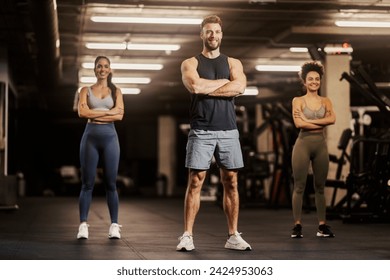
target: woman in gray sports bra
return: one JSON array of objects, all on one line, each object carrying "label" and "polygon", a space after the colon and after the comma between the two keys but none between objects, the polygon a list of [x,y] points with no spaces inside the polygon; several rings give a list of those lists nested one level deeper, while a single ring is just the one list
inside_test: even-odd
[{"label": "woman in gray sports bra", "polygon": [[94,69],[97,82],[93,85],[89,87],[83,87],[80,92],[78,107],[78,113],[80,118],[84,118],[88,120],[80,143],[80,154],[81,176],[82,185],[79,200],[80,224],[77,239],[87,239],[89,235],[87,219],[93,192],[98,164],[100,157],[102,164],[107,201],[111,222],[108,237],[117,239],[120,238],[120,226],[118,223],[118,215],[119,201],[116,184],[120,155],[120,148],[117,133],[113,122],[122,120],[124,112],[124,108],[123,97],[120,89],[115,86],[111,81],[112,76],[109,58],[102,56],[98,56],[95,61],[95,65]]},{"label": "woman in gray sports bra", "polygon": [[292,206],[294,222],[294,226],[291,238],[303,238],[302,230],[301,219],[304,192],[309,168],[311,164],[314,179],[315,201],[319,225],[317,233],[317,237],[334,237],[334,234],[326,223],[326,203],[324,193],[325,183],[327,178],[329,165],[329,158],[324,131],[325,127],[335,123],[335,115],[331,101],[326,97],[321,97],[318,93],[324,71],[323,66],[318,62],[306,62],[301,68],[300,77],[305,87],[306,92],[303,96],[294,98],[292,102],[292,113],[295,126],[300,129],[300,131],[292,151],[292,166],[294,182],[294,186],[292,198]]}]

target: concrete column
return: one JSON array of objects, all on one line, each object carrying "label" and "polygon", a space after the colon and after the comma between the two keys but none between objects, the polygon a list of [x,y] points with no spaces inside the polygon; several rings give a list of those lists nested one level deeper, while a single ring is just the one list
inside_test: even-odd
[{"label": "concrete column", "polygon": [[[346,80],[340,81],[341,74],[344,72],[350,73],[350,62],[351,58],[350,55],[327,55],[325,61],[324,68],[325,66],[325,73],[322,85],[321,94],[327,97],[332,101],[333,107],[336,117],[336,124],[326,127],[326,133],[329,153],[338,156],[342,153],[337,148],[340,137],[344,129],[350,128],[351,119],[352,119],[350,107],[350,85]],[[332,179],[335,178],[336,168],[337,168],[336,164],[330,163],[330,166],[328,178]],[[345,179],[349,171],[349,166],[347,163],[343,169],[342,175],[341,179]],[[327,197],[327,202],[331,199]]]},{"label": "concrete column", "polygon": [[166,196],[172,196],[173,194],[176,182],[177,165],[176,148],[177,145],[176,140],[177,140],[176,133],[176,123],[175,119],[171,116],[163,115],[165,116],[159,116],[158,121],[158,175],[166,175],[167,183],[165,193]]}]

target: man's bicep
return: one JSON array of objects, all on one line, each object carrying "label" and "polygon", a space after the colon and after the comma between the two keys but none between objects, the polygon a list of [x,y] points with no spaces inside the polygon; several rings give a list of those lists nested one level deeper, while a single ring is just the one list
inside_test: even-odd
[{"label": "man's bicep", "polygon": [[230,67],[230,75],[231,75],[230,79],[231,81],[238,80],[246,82],[246,78],[245,74],[243,70],[243,67],[240,61],[236,59],[230,58],[230,63],[229,61]]},{"label": "man's bicep", "polygon": [[190,92],[194,92],[194,86],[196,82],[199,78],[199,74],[197,73],[196,66],[196,62],[194,65],[194,61],[191,59],[187,59],[182,63],[181,67],[182,77],[182,81],[184,85]]},{"label": "man's bicep", "polygon": [[192,60],[191,59],[187,59],[182,63],[181,68],[182,77],[185,78],[192,78],[198,76],[197,69],[196,71],[196,66]]},{"label": "man's bicep", "polygon": [[245,90],[247,81],[246,76],[243,70],[243,67],[240,61],[236,59],[230,59],[229,63],[230,65],[230,77],[231,85],[233,86],[232,90],[237,93],[242,94]]}]

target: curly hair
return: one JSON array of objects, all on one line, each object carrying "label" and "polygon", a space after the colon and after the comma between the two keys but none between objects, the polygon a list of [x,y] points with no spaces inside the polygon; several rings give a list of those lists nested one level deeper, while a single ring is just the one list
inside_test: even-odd
[{"label": "curly hair", "polygon": [[307,75],[309,72],[314,71],[318,73],[320,77],[321,80],[324,73],[324,67],[320,62],[316,61],[309,61],[311,62],[307,62],[302,65],[301,70],[298,74],[302,81],[303,82],[305,82]]},{"label": "curly hair", "polygon": [[210,16],[206,16],[203,20],[200,26],[201,31],[205,25],[210,23],[214,23],[219,24],[222,28],[222,21],[220,17],[216,15],[208,15]]}]

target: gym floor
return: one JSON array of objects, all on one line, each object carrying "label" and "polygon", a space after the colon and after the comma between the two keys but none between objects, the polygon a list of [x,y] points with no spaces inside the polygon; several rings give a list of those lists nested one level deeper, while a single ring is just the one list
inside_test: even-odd
[{"label": "gym floor", "polygon": [[0,240],[1,244],[0,259],[7,260],[249,260],[390,260],[390,224],[383,222],[370,223],[364,222],[347,223],[341,219],[333,219],[328,222],[335,234],[335,238],[316,238],[317,222],[314,210],[303,215],[303,239],[290,239],[292,224],[291,210],[286,208],[270,209],[263,207],[245,207],[240,209],[239,230],[246,241],[251,244],[253,250],[241,252],[224,249],[227,231],[226,220],[222,208],[214,202],[203,201],[195,224],[194,237],[195,250],[191,252],[177,252],[175,249],[183,229],[183,198],[130,197],[120,198],[120,223],[122,227],[122,238],[117,240],[108,240],[109,217],[104,197],[94,197],[90,212],[89,240],[76,240],[78,226],[78,197],[23,197],[18,199],[18,210],[0,210]]}]

